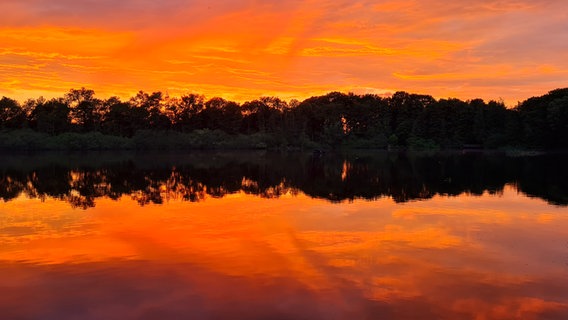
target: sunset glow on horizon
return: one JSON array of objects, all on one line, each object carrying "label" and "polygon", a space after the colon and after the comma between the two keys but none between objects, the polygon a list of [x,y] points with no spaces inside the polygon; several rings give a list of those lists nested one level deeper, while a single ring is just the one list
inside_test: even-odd
[{"label": "sunset glow on horizon", "polygon": [[29,98],[61,96],[72,88],[86,87],[95,90],[99,97],[119,96],[127,99],[138,91],[161,91],[174,96],[192,92],[239,101],[251,100],[263,96],[278,96],[284,99],[301,99],[334,91],[385,94],[401,91],[429,94],[437,98],[503,100],[509,105],[568,85],[568,6],[565,1],[492,0],[447,2],[439,0],[364,1],[326,0],[240,1],[166,0],[158,2],[147,0],[100,1],[82,0],[3,0],[0,5],[3,16],[0,26],[0,94],[22,101]]}]

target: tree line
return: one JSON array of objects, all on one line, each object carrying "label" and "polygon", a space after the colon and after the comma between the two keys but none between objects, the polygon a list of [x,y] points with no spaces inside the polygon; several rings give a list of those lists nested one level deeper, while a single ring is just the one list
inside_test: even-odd
[{"label": "tree line", "polygon": [[[218,98],[206,99],[203,95],[189,94],[178,97],[170,97],[160,92],[148,93],[141,91],[126,101],[113,97],[99,100],[92,89],[72,89],[62,97],[50,99],[30,99],[22,103],[4,96],[0,101],[0,131],[7,142],[0,143],[0,148],[18,147],[18,141],[63,136],[68,143],[87,144],[91,140],[104,138],[102,144],[95,145],[94,149],[104,147],[105,143],[118,148],[123,147],[134,138],[137,143],[133,146],[151,148],[153,144],[172,142],[165,147],[177,148],[217,146],[221,147],[332,148],[346,147],[357,148],[414,148],[418,149],[475,147],[480,148],[513,147],[547,149],[563,149],[568,147],[568,88],[554,90],[542,96],[530,98],[512,108],[506,108],[503,102],[476,99],[464,101],[457,99],[435,99],[431,96],[398,92],[389,97],[368,94],[360,95],[333,92],[299,101],[294,99],[288,102],[276,97],[265,97],[241,103]],[[27,142],[30,148],[42,146]]]}]

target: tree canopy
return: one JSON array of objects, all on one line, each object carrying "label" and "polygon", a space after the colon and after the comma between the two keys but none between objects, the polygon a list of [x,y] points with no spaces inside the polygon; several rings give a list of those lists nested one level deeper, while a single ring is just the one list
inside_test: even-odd
[{"label": "tree canopy", "polygon": [[389,97],[368,94],[360,95],[333,92],[299,101],[295,100],[287,102],[277,97],[265,97],[240,103],[216,97],[207,100],[203,95],[189,94],[178,97],[170,97],[160,92],[149,93],[141,91],[125,102],[117,97],[98,99],[92,89],[72,89],[62,97],[48,100],[43,98],[31,99],[22,104],[4,96],[0,101],[0,130],[5,132],[21,129],[29,129],[52,136],[68,133],[84,133],[99,132],[103,134],[129,138],[144,130],[189,133],[199,130],[218,130],[230,135],[245,135],[264,134],[270,138],[270,145],[277,147],[292,147],[312,144],[330,148],[345,146],[359,148],[384,148],[388,146],[400,148],[482,148],[515,147],[549,149],[564,149],[568,147],[568,88],[554,90],[542,96],[530,98],[509,109],[500,101],[437,99],[427,95],[398,92]]}]

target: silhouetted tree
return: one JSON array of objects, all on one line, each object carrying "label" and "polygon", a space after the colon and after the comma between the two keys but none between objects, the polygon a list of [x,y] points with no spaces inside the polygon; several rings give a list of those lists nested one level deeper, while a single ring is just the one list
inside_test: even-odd
[{"label": "silhouetted tree", "polygon": [[9,98],[3,97],[0,100],[0,129],[15,129],[22,128],[26,119],[25,113],[18,103],[19,102]]},{"label": "silhouetted tree", "polygon": [[100,131],[103,118],[103,110],[102,108],[103,104],[101,100],[94,98],[95,91],[82,88],[80,89],[72,89],[66,94],[65,99],[70,108],[71,123],[77,127],[80,132]]},{"label": "silhouetted tree", "polygon": [[30,115],[30,122],[32,125],[37,131],[47,133],[51,135],[59,134],[68,131],[70,127],[70,108],[64,100],[60,98],[61,99],[52,99],[48,101],[41,100],[37,100],[37,104],[34,105]]},{"label": "silhouetted tree", "polygon": [[203,128],[199,115],[204,108],[205,105],[204,100],[204,96],[195,94],[182,95],[179,99],[172,99],[169,101],[165,111],[169,118],[175,129],[182,132],[190,132],[196,129]]},{"label": "silhouetted tree", "polygon": [[204,107],[200,114],[202,123],[204,128],[215,130],[216,129],[222,130],[228,133],[234,134],[238,132],[241,126],[242,116],[239,105],[233,102],[220,98],[213,98],[206,102]]},{"label": "silhouetted tree", "polygon": [[165,113],[166,107],[163,106],[163,96],[161,92],[155,92],[150,94],[140,91],[130,101],[131,106],[133,107],[132,114],[140,125],[138,129],[145,129],[166,130],[170,128],[171,124],[170,120]]}]

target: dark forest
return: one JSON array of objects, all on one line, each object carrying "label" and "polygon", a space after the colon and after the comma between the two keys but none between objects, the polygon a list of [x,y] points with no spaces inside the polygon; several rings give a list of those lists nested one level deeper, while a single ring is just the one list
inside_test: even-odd
[{"label": "dark forest", "polygon": [[206,99],[203,95],[191,94],[172,98],[160,92],[148,93],[141,91],[129,100],[123,101],[116,97],[97,99],[93,90],[83,88],[71,90],[62,97],[49,100],[42,98],[28,100],[22,103],[4,96],[0,101],[0,150],[39,150],[43,149],[82,150],[125,149],[302,149],[306,150],[347,148],[352,149],[497,149],[501,148],[555,150],[568,148],[568,88],[554,90],[542,96],[530,98],[509,109],[501,102],[476,99],[465,101],[457,99],[436,99],[431,96],[398,92],[389,97],[374,95],[359,95],[334,92],[300,101],[294,100],[287,102],[275,97],[264,97],[240,104],[220,98]]}]

